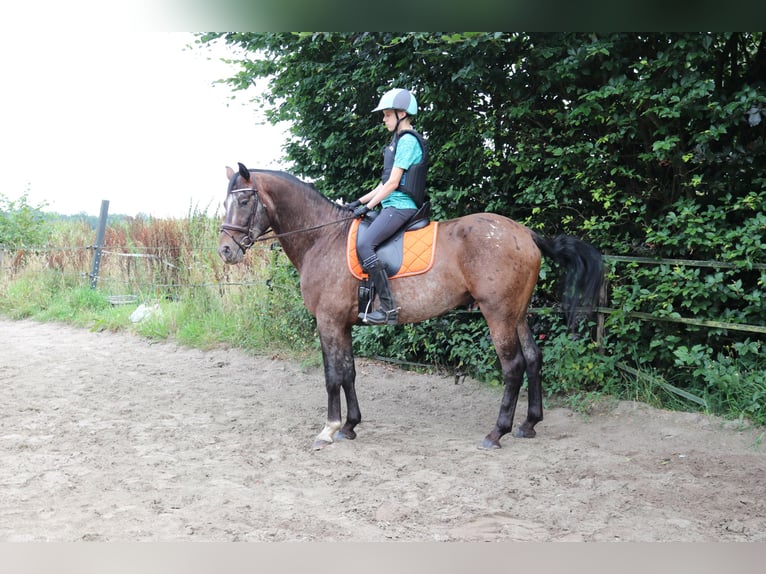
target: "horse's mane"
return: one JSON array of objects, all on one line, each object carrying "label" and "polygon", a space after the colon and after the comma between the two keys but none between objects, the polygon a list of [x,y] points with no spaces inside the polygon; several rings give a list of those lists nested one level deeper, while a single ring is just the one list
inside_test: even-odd
[{"label": "horse's mane", "polygon": [[251,169],[250,171],[254,173],[263,173],[272,175],[289,181],[294,184],[304,187],[308,191],[307,195],[311,198],[315,198],[327,204],[343,214],[348,216],[349,212],[332,200],[322,194],[313,183],[306,182],[294,175],[288,172],[278,170],[258,169]]}]

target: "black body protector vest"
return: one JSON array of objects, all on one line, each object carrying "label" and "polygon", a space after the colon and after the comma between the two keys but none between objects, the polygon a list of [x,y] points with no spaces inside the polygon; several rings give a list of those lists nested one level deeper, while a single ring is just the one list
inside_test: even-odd
[{"label": "black body protector vest", "polygon": [[392,171],[399,138],[405,134],[410,134],[416,137],[422,150],[422,158],[420,162],[413,164],[410,168],[405,171],[406,176],[403,183],[396,190],[407,193],[414,201],[418,208],[422,207],[426,200],[426,176],[428,167],[429,147],[427,140],[420,134],[413,130],[405,130],[395,135],[391,143],[384,148],[384,166],[381,180],[384,184],[388,179]]}]

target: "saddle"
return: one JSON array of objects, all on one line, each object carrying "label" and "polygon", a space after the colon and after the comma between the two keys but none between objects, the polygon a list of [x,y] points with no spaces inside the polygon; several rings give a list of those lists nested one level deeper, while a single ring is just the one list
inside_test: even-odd
[{"label": "saddle", "polygon": [[[426,273],[432,266],[434,261],[438,222],[430,222],[430,204],[425,203],[403,227],[376,249],[378,258],[384,266],[390,279]],[[378,212],[371,212],[364,218],[353,222],[349,231],[347,243],[347,260],[350,273],[358,279],[362,280],[367,278],[357,254],[357,243],[376,216]]]}]

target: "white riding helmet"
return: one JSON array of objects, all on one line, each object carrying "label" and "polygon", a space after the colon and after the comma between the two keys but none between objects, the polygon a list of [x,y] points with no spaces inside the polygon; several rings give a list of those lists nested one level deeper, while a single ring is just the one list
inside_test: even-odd
[{"label": "white riding helmet", "polygon": [[372,112],[382,111],[388,109],[400,110],[404,111],[409,115],[413,116],[417,114],[418,108],[417,102],[413,94],[409,91],[405,89],[396,88],[390,90],[383,95],[380,100],[378,105]]}]

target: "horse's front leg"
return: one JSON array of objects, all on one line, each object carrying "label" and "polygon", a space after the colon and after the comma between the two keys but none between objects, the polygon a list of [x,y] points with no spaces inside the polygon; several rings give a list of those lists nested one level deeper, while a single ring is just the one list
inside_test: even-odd
[{"label": "horse's front leg", "polygon": [[[323,448],[338,439],[343,438],[353,439],[357,436],[354,429],[361,420],[361,413],[359,408],[355,390],[355,368],[352,350],[351,327],[321,330],[319,334],[322,348],[323,360],[328,403],[328,410],[327,419],[324,427],[314,441],[312,448],[316,450]],[[347,407],[346,424],[342,423],[341,401],[340,392],[342,388],[345,394]]]}]

